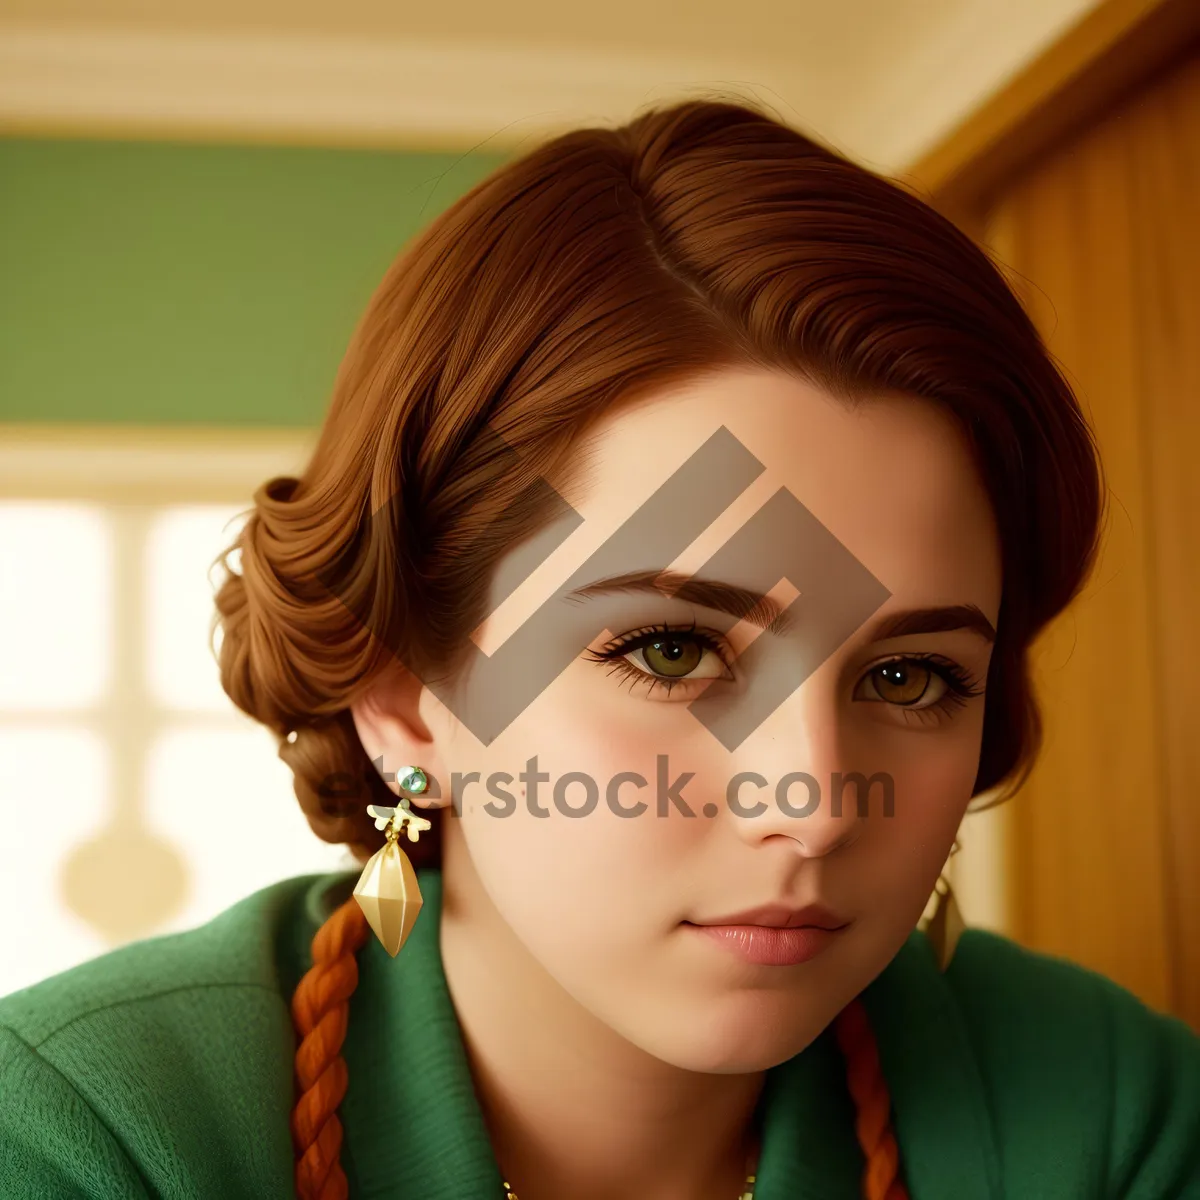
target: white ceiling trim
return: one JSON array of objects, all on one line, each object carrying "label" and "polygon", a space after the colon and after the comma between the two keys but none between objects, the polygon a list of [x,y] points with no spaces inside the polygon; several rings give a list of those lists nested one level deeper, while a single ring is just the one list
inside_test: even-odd
[{"label": "white ceiling trim", "polygon": [[425,41],[379,41],[276,33],[211,35],[0,24],[0,128],[108,134],[127,132],[378,144],[456,146],[482,142],[501,150],[585,122],[622,122],[643,106],[695,90],[755,96],[755,87],[725,81],[763,77],[752,64],[733,72],[730,64],[590,51],[572,46]]},{"label": "white ceiling trim", "polygon": [[312,452],[317,437],[314,429],[103,426],[65,424],[48,426],[15,424],[0,428],[0,499],[122,498],[140,500],[185,495],[195,498],[250,498],[255,488],[275,474],[299,474]]},{"label": "white ceiling trim", "polygon": [[[462,150],[477,146],[508,151],[581,124],[617,125],[648,106],[692,95],[753,98],[779,118],[883,174],[903,171],[1092,7],[1099,0],[939,0],[940,17],[906,37],[897,14],[931,0],[898,0],[881,29],[840,27],[808,0],[762,41],[747,60],[722,48],[715,28],[710,50],[650,52],[638,46],[625,50],[580,39],[519,37],[520,3],[514,11],[514,31],[506,40],[321,34],[266,27],[256,30],[153,29],[92,18],[88,23],[0,20],[0,131],[88,137],[137,136]],[[750,3],[745,20],[766,20]],[[883,53],[876,39],[887,35],[890,48]]]}]

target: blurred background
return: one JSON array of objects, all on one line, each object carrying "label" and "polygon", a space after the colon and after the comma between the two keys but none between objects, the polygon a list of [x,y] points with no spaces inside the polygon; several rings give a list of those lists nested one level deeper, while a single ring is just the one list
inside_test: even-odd
[{"label": "blurred background", "polygon": [[357,865],[310,834],[270,736],[240,715],[221,692],[208,644],[214,557],[231,542],[256,486],[304,464],[351,329],[386,267],[414,232],[496,166],[545,137],[583,122],[620,123],[645,105],[697,94],[752,97],[795,126],[924,196],[1001,262],[1081,396],[1099,435],[1111,486],[1104,560],[1086,593],[1037,648],[1036,665],[1049,736],[1034,778],[1011,804],[968,817],[949,871],[967,921],[1086,964],[1200,1028],[1200,503],[1200,5],[1190,0],[776,0],[609,1],[601,12],[532,0],[409,7],[368,0],[0,0],[0,947],[0,995],[134,939],[194,926],[275,879]]}]

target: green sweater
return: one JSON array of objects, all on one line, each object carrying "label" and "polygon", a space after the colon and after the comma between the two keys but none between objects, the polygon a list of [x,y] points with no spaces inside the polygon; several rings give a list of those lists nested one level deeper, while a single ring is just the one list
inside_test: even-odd
[{"label": "green sweater", "polygon": [[[197,930],[135,942],[0,1000],[0,1196],[5,1200],[55,1200],[68,1197],[263,1200],[294,1195],[290,1132],[295,1041],[288,1006],[319,923],[350,894],[356,872],[293,878],[256,892]],[[1031,953],[1002,937],[973,929],[964,934],[948,972],[941,974],[923,934],[915,932],[863,995],[878,1040],[906,1182],[913,1200],[1095,1200],[1200,1200],[1200,1041],[1182,1022],[1156,1014],[1116,984],[1065,961]],[[362,951],[344,1053],[351,1082],[340,1112],[345,1132],[341,1158],[353,1200],[499,1200],[502,1185],[473,1087],[439,954],[440,874],[421,872],[425,908],[404,951],[393,961],[372,936]],[[859,1198],[862,1164],[841,1057],[828,1029],[807,1050],[768,1073],[762,1101],[763,1141],[756,1200]]]}]

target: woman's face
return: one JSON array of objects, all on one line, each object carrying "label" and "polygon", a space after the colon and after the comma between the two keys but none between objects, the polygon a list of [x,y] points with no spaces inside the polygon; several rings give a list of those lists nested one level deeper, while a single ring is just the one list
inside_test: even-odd
[{"label": "woman's face", "polygon": [[[446,895],[467,918],[491,922],[584,1009],[648,1054],[687,1069],[727,1073],[767,1068],[798,1053],[886,966],[915,926],[930,896],[971,796],[980,756],[985,684],[1001,590],[998,542],[989,504],[959,434],[931,404],[905,396],[871,395],[854,411],[789,375],[746,367],[679,386],[609,416],[588,440],[572,487],[560,489],[583,520],[545,561],[504,598],[473,639],[490,656],[551,601],[511,669],[540,680],[563,647],[570,663],[486,746],[470,729],[471,702],[498,685],[482,666],[468,671],[450,708],[422,688],[418,716],[430,739],[423,749],[359,720],[368,750],[391,764],[420,761],[449,795],[454,772],[461,817],[444,810]],[[729,483],[732,504],[716,498],[735,467],[713,472],[709,500],[721,515],[711,523],[696,503],[664,509],[686,532],[676,549],[612,537],[723,426],[764,468],[750,484]],[[774,632],[692,600],[644,590],[574,594],[607,577],[642,570],[666,570],[764,592],[783,610],[802,596]],[[718,927],[758,923],[728,919],[766,905],[792,910],[822,904],[845,926],[802,962],[804,936]],[[950,608],[923,633],[882,629],[897,613]],[[853,782],[834,801],[837,773],[876,777],[862,810]],[[748,538],[733,535],[771,497]],[[806,529],[787,493],[821,524]]]}]

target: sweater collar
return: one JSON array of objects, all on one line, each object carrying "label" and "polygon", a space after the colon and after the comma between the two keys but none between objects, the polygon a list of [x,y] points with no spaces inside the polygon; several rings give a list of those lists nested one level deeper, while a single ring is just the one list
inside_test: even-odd
[{"label": "sweater collar", "polygon": [[[501,1200],[503,1179],[493,1154],[442,965],[439,939],[442,885],[440,870],[423,868],[418,877],[425,905],[404,948],[394,960],[371,935],[358,955],[359,983],[352,997],[343,1054],[350,1084],[339,1110],[344,1133],[341,1161],[355,1200],[395,1200],[418,1195],[423,1200]],[[960,1015],[924,935],[914,931],[893,960],[863,993],[891,1098],[902,1167],[912,1195],[984,1200],[1000,1196],[997,1162],[982,1084]],[[830,1027],[799,1055],[768,1071],[760,1104],[762,1141],[755,1200],[794,1200],[860,1194],[863,1159],[856,1140],[854,1106],[848,1090],[844,1062]],[[349,897],[358,873],[324,878],[310,893],[307,916],[316,926]]]}]

